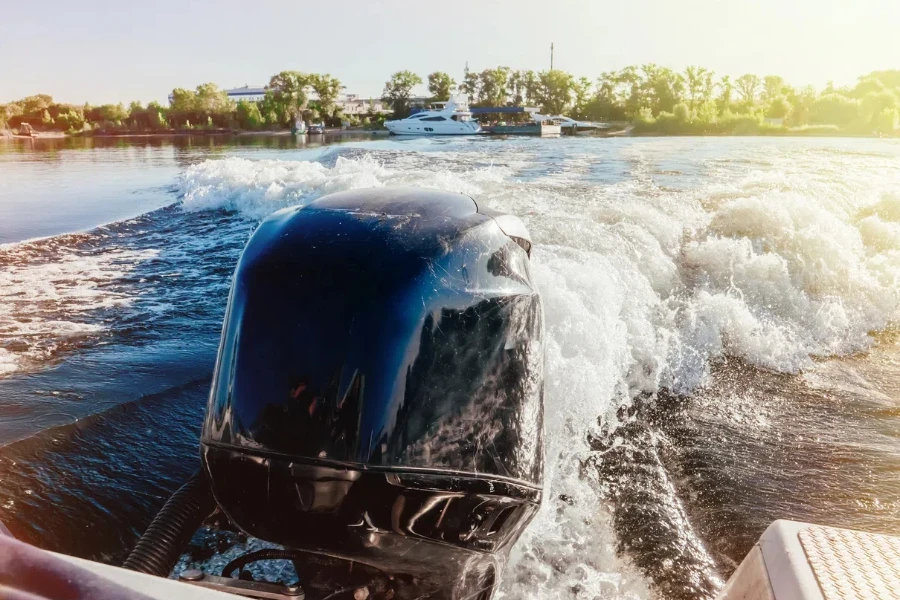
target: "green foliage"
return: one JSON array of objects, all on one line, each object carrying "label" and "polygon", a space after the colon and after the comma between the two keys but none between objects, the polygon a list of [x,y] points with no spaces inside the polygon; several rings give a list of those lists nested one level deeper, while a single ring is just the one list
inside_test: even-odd
[{"label": "green foliage", "polygon": [[785,90],[786,86],[782,77],[774,75],[769,75],[764,77],[761,99],[764,104],[769,105],[773,103],[778,98],[784,95],[787,90]]},{"label": "green foliage", "polygon": [[717,108],[720,114],[725,112],[731,110],[733,102],[734,90],[734,85],[731,81],[730,76],[724,75],[718,84],[720,90],[720,94],[716,100]]},{"label": "green foliage", "polygon": [[714,86],[713,81],[714,73],[702,67],[690,66],[685,69],[685,80],[687,87],[688,105],[692,113],[696,109],[699,104],[712,99]]},{"label": "green foliage", "polygon": [[[635,124],[648,125],[655,123],[656,120],[648,106],[640,109],[635,117]],[[660,113],[661,116],[672,116],[671,113]]]},{"label": "green foliage", "polygon": [[242,100],[237,103],[236,112],[236,118],[238,126],[242,129],[247,130],[257,130],[262,128],[265,124],[265,120],[261,114],[259,104]]},{"label": "green foliage", "polygon": [[870,124],[874,127],[883,112],[896,108],[898,103],[896,94],[892,91],[886,90],[869,92],[860,102],[860,118],[861,124]]},{"label": "green foliage", "polygon": [[[194,91],[181,88],[177,88],[172,91],[170,107],[166,115],[171,126],[175,128],[188,128],[190,122],[201,123],[205,122],[210,127],[226,127],[230,125],[235,107],[234,102],[230,100],[225,92],[212,83],[206,83],[197,86]],[[152,115],[140,119],[144,122],[153,121]]]},{"label": "green foliage", "polygon": [[586,117],[591,94],[592,85],[589,79],[585,77],[582,77],[573,83],[574,104],[573,111],[575,117],[580,119]]},{"label": "green foliage", "polygon": [[841,127],[847,127],[857,119],[859,108],[859,103],[858,101],[836,93],[820,96],[813,104],[810,111],[809,119],[810,123],[819,124],[832,124]]},{"label": "green foliage", "polygon": [[130,116],[122,103],[116,105],[110,104],[93,107],[85,114],[85,119],[101,129],[115,129],[123,125],[123,122]]},{"label": "green foliage", "polygon": [[438,71],[428,75],[428,90],[432,97],[433,101],[448,101],[456,83],[448,73]]},{"label": "green foliage", "polygon": [[735,87],[740,95],[744,104],[749,107],[755,104],[757,99],[758,93],[760,86],[760,80],[758,76],[753,74],[745,74],[735,80]]},{"label": "green foliage", "polygon": [[382,96],[382,100],[392,108],[395,118],[401,118],[407,116],[410,111],[409,101],[413,87],[423,83],[421,77],[411,71],[405,70],[394,73],[391,78],[385,84]]},{"label": "green foliage", "polygon": [[575,83],[572,75],[560,70],[553,70],[540,73],[538,78],[539,82],[538,95],[537,99],[544,113],[554,115],[565,113],[571,104]]},{"label": "green foliage", "polygon": [[791,113],[791,105],[784,96],[779,96],[772,99],[767,110],[766,115],[769,118],[779,118],[784,119]]},{"label": "green foliage", "polygon": [[467,62],[464,72],[464,76],[462,82],[459,86],[460,91],[468,96],[471,103],[477,103],[478,85],[479,78],[477,74],[470,71]]},{"label": "green foliage", "polygon": [[312,76],[298,71],[283,71],[271,77],[261,110],[269,122],[285,127],[290,126],[299,115],[307,108],[308,98],[308,91],[311,87],[312,81]]},{"label": "green foliage", "polygon": [[900,123],[900,113],[897,108],[884,108],[881,112],[876,115],[873,121],[874,130],[881,133],[894,133],[898,128],[898,123]]},{"label": "green foliage", "polygon": [[309,77],[309,85],[318,97],[314,103],[316,111],[330,120],[335,114],[335,103],[341,91],[344,87],[338,79],[333,77],[329,74],[311,74]]},{"label": "green foliage", "polygon": [[483,70],[478,76],[478,104],[485,106],[490,106],[497,107],[506,105],[509,94],[508,87],[509,78],[512,71],[509,67],[500,66],[496,68]]},{"label": "green foliage", "polygon": [[[747,74],[734,79],[726,75],[716,81],[711,70],[691,65],[681,73],[651,63],[603,73],[594,81],[557,70],[538,73],[501,66],[472,73],[467,67],[458,90],[468,94],[473,104],[502,106],[507,104],[536,106],[546,114],[565,114],[582,119],[633,122],[635,134],[723,135],[786,134],[828,135],[837,133],[897,135],[900,112],[900,70],[875,71],[860,77],[855,85],[837,89],[831,82],[819,95],[812,87],[792,88],[780,76]],[[357,118],[342,116],[336,101],[343,87],[332,75],[282,71],[271,78],[263,101],[234,103],[213,83],[200,84],[195,90],[175,88],[168,109],[153,101],[144,107],[138,100],[125,105],[79,106],[55,103],[50,95],[38,94],[0,106],[0,127],[66,131],[160,131],[175,128],[240,128],[250,130],[287,127],[299,116],[336,125],[343,119],[353,124]],[[384,99],[399,118],[408,114],[412,89],[423,82],[417,74],[400,70],[385,84]],[[428,89],[437,102],[450,97],[455,83],[449,74],[437,71],[428,76]],[[380,128],[384,118],[372,112],[367,127]],[[783,126],[765,122],[763,118],[783,119]]]}]

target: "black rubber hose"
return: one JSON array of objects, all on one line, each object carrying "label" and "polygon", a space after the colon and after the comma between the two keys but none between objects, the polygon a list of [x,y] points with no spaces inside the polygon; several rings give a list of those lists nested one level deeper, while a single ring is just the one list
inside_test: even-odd
[{"label": "black rubber hose", "polygon": [[298,552],[294,551],[278,549],[264,549],[237,557],[226,565],[221,572],[221,577],[230,577],[232,572],[237,569],[241,569],[248,564],[258,561],[267,560],[296,560],[298,557]]},{"label": "black rubber hose", "polygon": [[197,472],[182,487],[173,494],[156,516],[123,565],[124,568],[163,577],[168,576],[193,534],[200,526],[205,518],[212,513],[216,505],[208,482],[203,472]]}]

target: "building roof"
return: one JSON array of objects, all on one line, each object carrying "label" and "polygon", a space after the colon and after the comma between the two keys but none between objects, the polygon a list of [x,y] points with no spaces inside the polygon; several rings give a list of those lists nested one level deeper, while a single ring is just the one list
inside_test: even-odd
[{"label": "building roof", "polygon": [[246,86],[230,89],[225,90],[226,94],[230,96],[241,95],[260,95],[265,94],[266,90],[266,86],[252,86],[244,85]]}]

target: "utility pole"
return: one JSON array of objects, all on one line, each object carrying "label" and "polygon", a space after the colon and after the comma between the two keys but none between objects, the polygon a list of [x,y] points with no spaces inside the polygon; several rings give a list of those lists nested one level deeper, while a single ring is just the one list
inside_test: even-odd
[{"label": "utility pole", "polygon": [[554,55],[554,45],[551,41],[550,56],[550,71],[554,70],[553,69]]}]

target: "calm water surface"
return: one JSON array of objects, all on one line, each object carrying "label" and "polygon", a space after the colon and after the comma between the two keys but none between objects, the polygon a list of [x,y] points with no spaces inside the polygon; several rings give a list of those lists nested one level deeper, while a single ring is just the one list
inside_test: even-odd
[{"label": "calm water surface", "polygon": [[285,205],[306,203],[328,192],[373,186],[419,186],[459,191],[523,217],[537,242],[532,261],[545,302],[547,327],[547,488],[543,510],[517,547],[502,587],[507,598],[711,598],[765,526],[775,518],[791,518],[900,534],[900,145],[894,140],[722,138],[521,139],[375,139],[364,137],[299,143],[287,137],[0,141],[0,519],[19,537],[42,547],[111,562],[120,561],[164,499],[197,467],[197,439],[231,274],[238,254],[260,218]]}]

